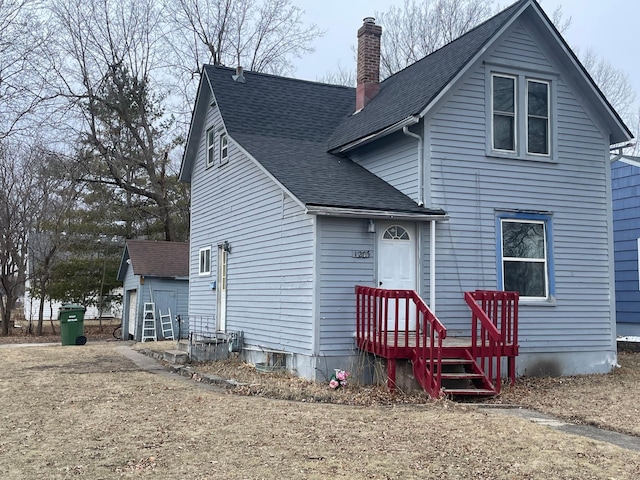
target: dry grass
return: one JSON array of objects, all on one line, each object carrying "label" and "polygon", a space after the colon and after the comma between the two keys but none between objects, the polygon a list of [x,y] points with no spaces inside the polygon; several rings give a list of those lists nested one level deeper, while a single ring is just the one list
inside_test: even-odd
[{"label": "dry grass", "polygon": [[505,388],[503,394],[492,402],[508,404],[515,404],[550,414],[575,423],[595,425],[612,430],[640,436],[640,353],[619,353],[618,362],[622,366],[609,375],[590,375],[556,378],[527,378],[519,379],[515,386]]},{"label": "dry grass", "polygon": [[3,466],[3,479],[78,478],[98,479],[151,477],[166,479],[354,478],[385,479],[629,479],[640,476],[640,454],[592,440],[561,433],[544,426],[444,400],[413,405],[372,405],[367,407],[286,401],[235,395],[170,374],[160,375],[142,371],[115,350],[117,343],[95,343],[80,347],[0,348],[0,398],[5,399],[0,426],[0,462]]},{"label": "dry grass", "polygon": [[[481,402],[521,406],[553,415],[574,423],[595,425],[607,429],[640,436],[640,403],[640,353],[620,353],[618,360],[621,367],[608,375],[591,375],[556,378],[520,378],[515,386],[503,386],[502,395]],[[310,382],[284,372],[266,374],[258,372],[253,365],[234,360],[193,364],[196,379],[199,374],[214,375],[246,384],[230,389],[235,394],[309,402],[330,403],[365,406],[411,404],[428,404],[433,402],[423,392],[388,392],[384,386],[349,385],[346,389],[335,391],[328,388],[327,384]],[[172,348],[171,342],[137,344],[134,348],[157,350]]]}]

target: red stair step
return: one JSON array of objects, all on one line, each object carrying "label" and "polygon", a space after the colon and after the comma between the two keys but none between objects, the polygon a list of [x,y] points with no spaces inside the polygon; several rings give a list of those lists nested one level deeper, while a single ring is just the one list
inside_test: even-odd
[{"label": "red stair step", "polygon": [[447,388],[443,388],[443,392],[447,395],[472,396],[470,395],[483,396],[493,396],[498,395],[496,391],[492,389],[467,389]]},{"label": "red stair step", "polygon": [[456,379],[454,380],[463,379],[479,379],[484,378],[482,374],[467,372],[444,372],[440,374],[442,379]]}]

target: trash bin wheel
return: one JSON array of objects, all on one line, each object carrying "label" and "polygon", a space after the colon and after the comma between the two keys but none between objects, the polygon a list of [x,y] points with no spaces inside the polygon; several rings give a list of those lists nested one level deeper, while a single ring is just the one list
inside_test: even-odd
[{"label": "trash bin wheel", "polygon": [[86,336],[78,336],[77,338],[76,336],[75,343],[77,345],[85,345],[87,341],[87,340]]}]

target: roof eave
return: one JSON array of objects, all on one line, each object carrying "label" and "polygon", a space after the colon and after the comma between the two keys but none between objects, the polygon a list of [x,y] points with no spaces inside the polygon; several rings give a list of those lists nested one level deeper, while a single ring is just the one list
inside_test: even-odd
[{"label": "roof eave", "polygon": [[394,210],[361,209],[346,207],[339,207],[312,205],[307,205],[304,212],[311,215],[350,218],[375,219],[396,219],[420,221],[446,221],[450,217],[443,211],[442,213],[428,212],[423,213]]},{"label": "roof eave", "polygon": [[199,135],[194,133],[195,126],[199,124],[200,118],[203,117],[201,123],[204,124],[206,120],[206,112],[207,102],[203,102],[201,97],[205,83],[209,89],[210,96],[215,100],[214,93],[205,68],[203,66],[201,74],[201,78],[196,95],[195,103],[191,118],[186,142],[178,178],[180,182],[190,183],[191,179],[191,174],[196,154],[197,155]]},{"label": "roof eave", "polygon": [[532,1],[527,1],[517,10],[516,10],[500,29],[495,32],[483,45],[479,47],[477,51],[474,55],[445,85],[429,102],[418,114],[420,118],[422,118],[450,92],[455,84],[468,72],[472,65],[476,64],[480,59],[502,35],[522,14],[529,6],[536,3]]},{"label": "roof eave", "polygon": [[126,268],[130,266],[127,262],[130,258],[127,246],[125,245],[121,259],[118,271],[116,278],[119,281],[124,281],[124,280],[126,276]]},{"label": "roof eave", "polygon": [[385,128],[384,129],[351,142],[333,149],[329,151],[329,153],[336,154],[346,153],[356,148],[372,142],[385,136],[400,130],[404,127],[414,125],[420,121],[420,117],[415,115],[411,115]]}]

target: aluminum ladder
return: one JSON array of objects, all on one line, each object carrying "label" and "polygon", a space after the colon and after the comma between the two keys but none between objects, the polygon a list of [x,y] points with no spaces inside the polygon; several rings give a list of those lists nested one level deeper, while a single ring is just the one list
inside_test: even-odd
[{"label": "aluminum ladder", "polygon": [[141,341],[144,342],[150,340],[157,341],[156,324],[155,307],[155,303],[151,302],[149,303],[144,303],[143,320],[142,337]]},{"label": "aluminum ladder", "polygon": [[175,336],[171,314],[170,307],[168,310],[168,314],[163,315],[161,310],[159,310],[160,321],[162,336],[164,340],[175,340]]}]

